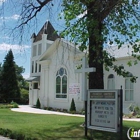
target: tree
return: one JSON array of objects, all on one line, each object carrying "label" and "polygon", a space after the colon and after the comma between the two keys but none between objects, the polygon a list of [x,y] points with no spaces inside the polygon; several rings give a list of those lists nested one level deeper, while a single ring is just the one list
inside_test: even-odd
[{"label": "tree", "polygon": [[22,88],[24,88],[28,90],[28,85],[24,78],[23,79],[22,73],[26,72],[25,71],[25,68],[21,67],[23,66],[19,66],[15,63],[16,74],[19,87]]},{"label": "tree", "polygon": [[18,103],[23,104],[28,104],[29,96],[29,84],[24,78],[22,75],[22,72],[23,74],[25,70],[22,66],[18,66],[15,62],[16,73],[18,84],[18,85],[20,89],[20,102]]},{"label": "tree", "polygon": [[20,90],[18,84],[16,72],[15,62],[14,61],[14,57],[11,49],[10,49],[6,56],[5,57],[5,58],[2,69],[1,76],[1,85],[0,90],[1,88],[1,93],[3,96],[3,100],[4,98],[5,102],[9,102],[8,103],[12,101],[19,102],[20,98]]},{"label": "tree", "polygon": [[[140,18],[139,7],[139,1],[137,0],[130,1],[124,0],[101,0],[103,1],[97,0],[64,0],[63,2],[64,10],[63,8],[64,16],[66,23],[66,28],[63,35],[70,35],[72,41],[81,44],[79,48],[83,51],[89,46],[88,50],[89,63],[89,67],[95,67],[97,72],[89,74],[89,89],[104,89],[103,70],[103,64],[106,69],[112,68],[118,75],[127,76],[128,72],[121,66],[114,65],[115,57],[111,56],[108,52],[103,49],[105,44],[110,43],[110,47],[113,44],[117,45],[119,49],[124,43],[128,43],[128,47],[131,45],[134,50],[132,54],[135,57],[140,61],[140,57],[135,54],[138,52],[140,52],[139,37],[137,33],[140,28],[138,23]],[[135,82],[137,77],[133,76],[131,80]],[[83,14],[79,19],[78,16],[82,14]]]}]

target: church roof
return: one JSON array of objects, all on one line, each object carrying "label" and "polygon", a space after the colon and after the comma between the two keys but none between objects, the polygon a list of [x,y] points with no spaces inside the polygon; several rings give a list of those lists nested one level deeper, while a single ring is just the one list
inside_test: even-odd
[{"label": "church roof", "polygon": [[58,37],[59,39],[59,37],[51,23],[48,21],[43,25],[43,26],[36,36],[33,37],[35,37],[34,42],[40,41],[42,38],[42,34],[47,34],[47,40],[55,41]]},{"label": "church roof", "polygon": [[71,51],[72,51],[76,54],[74,55],[77,55],[77,57],[81,57],[82,55],[82,58],[85,54],[86,53],[82,52],[74,46],[75,45],[61,38],[57,38],[59,39],[55,40],[53,44],[39,57],[38,61],[44,60],[48,58],[47,57],[53,54],[54,51],[55,53],[55,50],[59,48],[61,46],[65,47]]},{"label": "church roof", "polygon": [[[110,55],[115,57],[116,59],[121,58],[125,58],[133,56],[132,55],[133,52],[135,55],[140,55],[140,51],[139,50],[136,54],[133,47],[133,46],[129,44],[126,44],[122,45],[122,46],[119,50],[117,45],[115,46],[106,47],[105,49]],[[138,45],[140,45],[140,42],[137,42],[139,43],[135,43]],[[137,48],[139,48],[138,46]]]}]

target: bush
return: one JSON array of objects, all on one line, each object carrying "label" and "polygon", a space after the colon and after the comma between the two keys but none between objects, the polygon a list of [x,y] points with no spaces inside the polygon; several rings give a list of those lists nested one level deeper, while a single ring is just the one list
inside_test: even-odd
[{"label": "bush", "polygon": [[130,112],[133,112],[134,110],[134,105],[132,104],[130,104],[129,108],[128,108]]},{"label": "bush", "polygon": [[11,104],[13,109],[14,108],[18,108],[18,104],[17,103],[12,101]]},{"label": "bush", "polygon": [[135,115],[139,114],[140,116],[140,108],[137,106],[133,104],[130,104],[129,109],[129,111],[134,112]]},{"label": "bush", "polygon": [[135,113],[139,115],[140,115],[140,108],[137,106],[135,106],[134,109]]},{"label": "bush", "polygon": [[4,136],[5,137],[9,137],[10,139],[21,140],[39,140],[37,138],[25,137],[25,135],[20,133],[14,132],[10,131],[12,130],[0,128],[0,135]]},{"label": "bush", "polygon": [[73,97],[72,100],[70,108],[70,112],[74,112],[73,113],[77,110],[76,109],[75,103]]},{"label": "bush", "polygon": [[39,98],[38,99],[36,103],[36,108],[41,108],[41,106]]},{"label": "bush", "polygon": [[13,108],[18,108],[18,104],[14,102],[11,102],[11,104],[0,104],[0,109]]},{"label": "bush", "polygon": [[140,115],[136,115],[136,118],[140,118]]}]

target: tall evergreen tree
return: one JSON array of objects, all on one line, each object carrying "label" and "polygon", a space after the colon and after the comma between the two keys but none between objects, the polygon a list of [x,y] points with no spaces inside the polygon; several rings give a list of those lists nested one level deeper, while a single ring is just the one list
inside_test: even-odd
[{"label": "tall evergreen tree", "polygon": [[1,75],[1,94],[4,95],[3,97],[6,103],[7,102],[11,102],[12,100],[16,102],[18,102],[20,98],[20,90],[18,84],[16,72],[15,61],[14,63],[14,58],[11,48],[5,57],[5,60],[4,61],[2,70]]}]

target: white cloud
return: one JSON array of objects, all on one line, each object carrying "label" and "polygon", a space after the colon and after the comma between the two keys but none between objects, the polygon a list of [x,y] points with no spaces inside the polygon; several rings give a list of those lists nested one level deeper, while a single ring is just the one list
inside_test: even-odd
[{"label": "white cloud", "polygon": [[0,49],[1,53],[3,51],[9,51],[7,50],[12,49],[14,51],[20,51],[20,50],[29,48],[31,47],[27,45],[23,45],[21,46],[17,44],[11,45],[13,44],[9,44],[4,43],[0,44]]},{"label": "white cloud", "polygon": [[0,17],[0,19],[4,21],[11,20],[18,20],[20,17],[20,15],[16,14],[14,15],[13,15],[9,17]]},{"label": "white cloud", "polygon": [[20,17],[21,16],[16,14],[12,16],[11,15],[11,19],[18,20]]},{"label": "white cloud", "polygon": [[22,75],[25,79],[29,78],[30,74],[28,73],[23,73]]},{"label": "white cloud", "polygon": [[0,0],[0,6],[5,2],[7,1],[5,0]]}]

